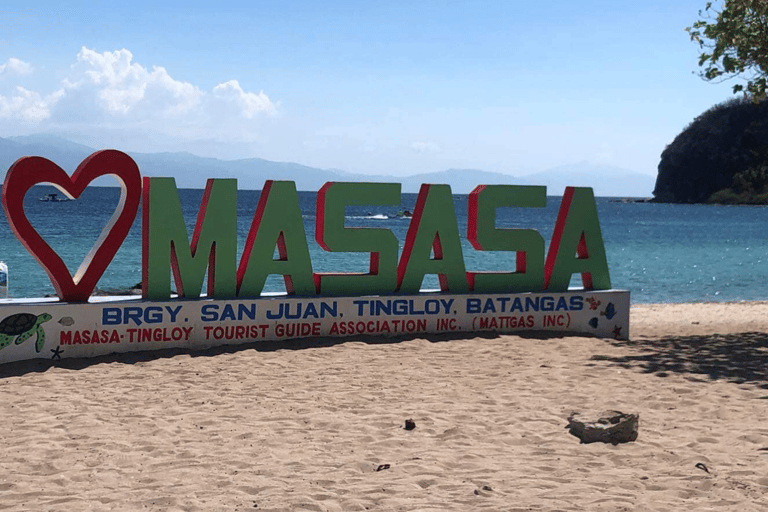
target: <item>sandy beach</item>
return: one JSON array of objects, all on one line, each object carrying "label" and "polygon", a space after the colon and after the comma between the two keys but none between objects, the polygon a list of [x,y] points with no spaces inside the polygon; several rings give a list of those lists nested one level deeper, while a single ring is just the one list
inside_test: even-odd
[{"label": "sandy beach", "polygon": [[[767,510],[768,501],[768,303],[641,305],[632,306],[630,342],[584,337],[492,335],[389,340],[380,338],[296,341],[288,346],[262,343],[196,353],[172,352],[112,356],[89,360],[37,361],[0,366],[0,410],[4,424],[0,432],[0,510],[347,511],[590,510]],[[565,429],[571,411],[600,411],[608,409],[640,414],[639,438],[628,444],[582,444]],[[413,419],[416,429],[404,430],[405,419]]]}]

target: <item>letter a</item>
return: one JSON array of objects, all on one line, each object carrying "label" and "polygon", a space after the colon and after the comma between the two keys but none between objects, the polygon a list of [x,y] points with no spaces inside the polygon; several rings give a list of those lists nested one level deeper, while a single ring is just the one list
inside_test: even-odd
[{"label": "letter a", "polygon": [[[464,261],[450,186],[422,184],[417,200],[398,267],[398,293],[410,294],[419,293],[425,274],[438,274],[441,290],[456,293],[468,293],[468,286]],[[434,260],[429,257],[434,250]]]},{"label": "letter a", "polygon": [[[315,289],[310,256],[295,184],[293,181],[276,181],[268,180],[262,190],[237,273],[238,298],[255,298],[260,295],[268,276],[274,274],[283,275],[287,293],[301,295],[315,295]],[[276,245],[280,259],[273,259]]]},{"label": "letter a", "polygon": [[583,287],[587,290],[603,290],[611,288],[610,278],[595,200],[591,188],[581,187],[567,187],[562,200],[545,265],[545,286],[548,291],[563,292],[568,290],[572,274],[581,272]]}]

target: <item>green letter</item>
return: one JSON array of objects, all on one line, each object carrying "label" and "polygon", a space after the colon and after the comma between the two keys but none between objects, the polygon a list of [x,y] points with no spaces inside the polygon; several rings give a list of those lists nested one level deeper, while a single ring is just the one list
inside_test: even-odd
[{"label": "green letter", "polygon": [[544,239],[535,229],[495,229],[496,212],[498,207],[546,207],[546,186],[480,185],[469,195],[468,224],[467,237],[475,249],[483,251],[516,251],[516,272],[467,272],[468,280],[473,293],[508,293],[541,291],[544,286]]},{"label": "green letter", "polygon": [[558,292],[567,291],[573,273],[581,273],[583,286],[587,290],[602,290],[611,288],[609,273],[594,196],[591,188],[567,187],[563,197],[545,265],[545,285],[547,290]]},{"label": "green letter", "polygon": [[171,293],[170,274],[172,269],[179,296],[199,298],[206,271],[208,267],[208,295],[217,298],[235,297],[236,234],[237,214],[237,185],[235,179],[209,179],[202,200],[191,244],[186,229],[174,178],[150,178],[144,177],[143,248],[143,280],[144,298],[158,300],[168,299]]},{"label": "green letter", "polygon": [[[405,294],[419,293],[425,274],[438,274],[441,290],[456,293],[465,293],[469,291],[456,218],[450,186],[422,184],[417,200],[398,267],[398,292]],[[430,255],[433,249],[435,258],[431,260]]]},{"label": "green letter", "polygon": [[[277,181],[267,180],[262,190],[237,273],[238,298],[258,298],[268,276],[272,274],[283,275],[287,294],[315,295],[311,262],[295,183],[291,181]],[[276,245],[278,249],[279,260],[272,259]]]},{"label": "green letter", "polygon": [[328,182],[318,191],[317,200],[315,237],[319,245],[327,251],[338,252],[370,252],[370,273],[314,273],[317,293],[321,295],[367,295],[390,294],[395,292],[397,284],[396,270],[398,253],[398,240],[390,230],[378,228],[344,228],[345,209],[346,205],[399,205],[401,184],[395,183],[338,183]]}]

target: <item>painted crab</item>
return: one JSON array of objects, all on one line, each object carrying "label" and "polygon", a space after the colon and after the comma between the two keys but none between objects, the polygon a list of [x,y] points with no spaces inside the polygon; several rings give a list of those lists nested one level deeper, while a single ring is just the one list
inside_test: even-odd
[{"label": "painted crab", "polygon": [[45,333],[41,324],[51,319],[51,315],[47,313],[36,315],[29,313],[18,313],[7,317],[0,322],[0,349],[4,348],[9,345],[15,337],[15,345],[21,344],[33,335],[36,335],[36,351],[40,352],[45,342]]}]

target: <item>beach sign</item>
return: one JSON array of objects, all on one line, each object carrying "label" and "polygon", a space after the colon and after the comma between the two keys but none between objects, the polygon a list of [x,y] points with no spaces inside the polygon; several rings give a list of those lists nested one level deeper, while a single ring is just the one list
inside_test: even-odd
[{"label": "beach sign", "polygon": [[[295,183],[268,179],[262,189],[240,259],[237,255],[237,184],[235,179],[208,179],[190,240],[174,178],[141,176],[138,166],[126,153],[105,149],[86,158],[71,176],[52,161],[35,156],[21,158],[7,171],[2,190],[2,205],[11,230],[49,276],[59,300],[33,298],[0,300],[0,363],[38,357],[88,357],[107,353],[177,347],[202,348],[218,345],[314,337],[391,336],[488,331],[500,332],[549,331],[628,339],[629,292],[612,289],[595,200],[591,188],[566,187],[547,252],[543,238],[536,230],[495,227],[497,208],[533,208],[546,206],[545,186],[480,185],[469,195],[466,236],[473,250],[515,254],[513,269],[490,272],[466,268],[451,188],[447,185],[422,184],[403,245],[389,228],[346,227],[344,210],[351,205],[400,205],[401,184],[328,182],[317,192],[315,241],[324,251],[368,254],[368,272],[319,271],[313,268]],[[76,199],[93,180],[106,174],[115,177],[121,188],[120,200],[110,220],[74,275],[28,220],[23,207],[24,196],[35,184],[50,183],[70,199]],[[142,298],[90,296],[140,213],[142,221]],[[275,295],[263,291],[268,276],[282,276],[287,293]],[[440,290],[425,291],[420,288],[426,275],[438,275]],[[574,273],[581,277],[581,288],[568,289]]]}]

